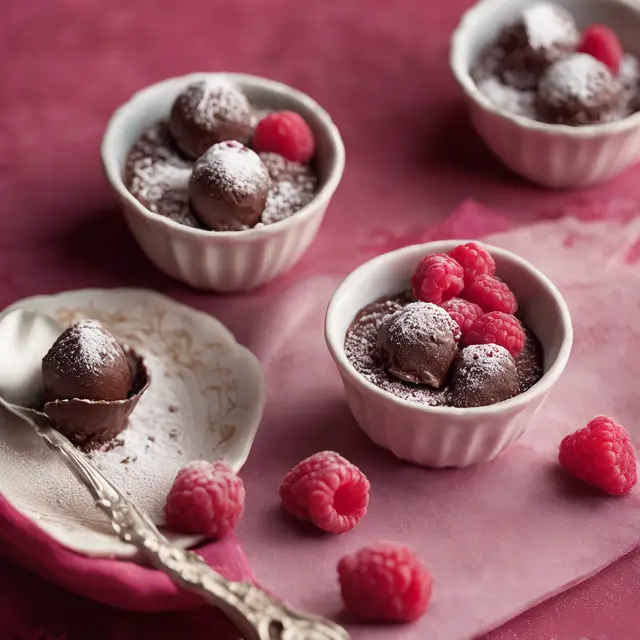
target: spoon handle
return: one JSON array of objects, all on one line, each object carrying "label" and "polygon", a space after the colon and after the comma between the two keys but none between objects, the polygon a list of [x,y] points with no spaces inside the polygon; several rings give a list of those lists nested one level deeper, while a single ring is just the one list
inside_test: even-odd
[{"label": "spoon handle", "polygon": [[250,583],[230,581],[211,568],[195,553],[172,545],[158,530],[151,520],[129,500],[64,436],[54,429],[46,416],[38,412],[10,405],[0,399],[0,403],[13,413],[32,424],[51,449],[58,453],[94,498],[96,506],[107,516],[120,539],[135,546],[148,562],[165,573],[178,585],[197,594],[222,611],[234,622],[247,640],[349,640],[346,630],[329,620],[296,611],[262,589]]}]

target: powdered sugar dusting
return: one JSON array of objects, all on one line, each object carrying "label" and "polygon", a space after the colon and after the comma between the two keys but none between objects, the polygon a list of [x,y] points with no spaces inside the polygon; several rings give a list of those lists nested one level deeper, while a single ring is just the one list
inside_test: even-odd
[{"label": "powdered sugar dusting", "polygon": [[515,362],[509,353],[505,348],[495,344],[472,345],[462,349],[458,356],[457,368],[458,374],[464,378],[464,384],[467,390],[473,392],[485,386],[489,381],[506,372],[512,371],[515,377]]},{"label": "powdered sugar dusting", "polygon": [[579,35],[571,15],[560,6],[549,3],[543,2],[533,5],[525,10],[522,17],[530,45],[534,50],[549,49],[555,46],[572,46],[577,44]]},{"label": "powdered sugar dusting", "polygon": [[517,114],[530,117],[535,117],[535,92],[531,91],[521,91],[504,84],[496,76],[490,76],[478,82],[478,89],[490,100],[497,106],[504,109]]},{"label": "powdered sugar dusting", "polygon": [[460,339],[460,328],[446,311],[434,304],[417,301],[410,303],[382,320],[388,331],[390,337],[395,343],[416,347],[427,338],[432,342],[442,343],[449,340],[453,337],[456,341]]},{"label": "powdered sugar dusting", "polygon": [[251,106],[246,97],[235,85],[224,79],[213,77],[208,77],[203,80],[187,87],[183,93],[186,108],[183,112],[185,116],[191,115],[196,125],[209,129],[213,129],[223,122],[238,121],[251,118]]}]

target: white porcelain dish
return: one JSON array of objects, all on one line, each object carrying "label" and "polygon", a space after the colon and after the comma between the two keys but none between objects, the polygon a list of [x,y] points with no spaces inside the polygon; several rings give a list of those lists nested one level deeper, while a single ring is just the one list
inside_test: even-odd
[{"label": "white porcelain dish", "polygon": [[518,256],[497,247],[486,246],[496,260],[498,274],[512,288],[518,299],[523,319],[539,338],[544,350],[544,377],[526,392],[506,401],[490,406],[473,408],[429,407],[403,399],[384,391],[360,375],[349,361],[344,351],[344,341],[349,326],[360,309],[380,298],[396,294],[407,288],[410,277],[420,259],[427,254],[448,251],[463,241],[442,241],[407,247],[378,257],[360,266],[346,278],[333,295],[326,314],[325,336],[328,347],[341,375],[347,401],[357,422],[373,441],[394,453],[398,458],[426,466],[441,467],[462,467],[491,460],[524,433],[564,369],[571,351],[573,333],[569,311],[559,291],[543,274]]},{"label": "white porcelain dish", "polygon": [[[260,421],[265,402],[265,381],[259,362],[248,350],[238,344],[228,330],[214,318],[149,291],[132,289],[79,290],[21,300],[2,313],[17,308],[36,309],[52,316],[65,327],[84,317],[101,321],[119,340],[132,346],[144,356],[151,372],[151,385],[132,414],[128,427],[121,435],[123,443],[109,451],[91,454],[96,465],[159,524],[163,523],[162,510],[166,495],[179,468],[190,460],[223,458],[239,471],[247,458]],[[2,414],[0,418],[0,488],[5,498],[59,542],[77,551],[94,556],[131,557],[136,550],[118,540],[107,522],[95,508],[86,490],[31,428]],[[175,543],[186,548],[200,541],[200,537],[167,532]]]},{"label": "white porcelain dish", "polygon": [[[154,265],[167,274],[197,288],[229,292],[249,289],[267,282],[291,268],[303,255],[316,236],[328,205],[341,179],[345,162],[345,151],[340,133],[327,112],[308,96],[284,84],[255,76],[231,73],[195,73],[166,80],[143,89],[115,111],[108,124],[101,147],[102,162],[108,180],[118,197],[124,216],[133,235],[144,252]],[[157,122],[167,119],[175,97],[187,85],[207,76],[226,78],[242,89],[253,104],[278,110],[285,109],[300,113],[313,130],[317,143],[317,166],[321,185],[314,199],[294,215],[282,221],[256,229],[234,232],[216,232],[188,227],[151,212],[128,191],[122,178],[128,153],[144,131]]]},{"label": "white porcelain dish", "polygon": [[[547,124],[517,115],[493,104],[477,87],[470,75],[470,66],[484,48],[495,40],[500,28],[538,0],[481,0],[464,14],[452,38],[450,62],[453,74],[464,92],[473,125],[490,149],[513,171],[543,186],[555,188],[570,188],[583,187],[609,180],[640,160],[640,112],[617,122],[577,127]],[[640,3],[629,0],[552,0],[570,11],[580,28],[596,23],[604,23],[613,28],[619,36],[626,51],[640,58]]]}]

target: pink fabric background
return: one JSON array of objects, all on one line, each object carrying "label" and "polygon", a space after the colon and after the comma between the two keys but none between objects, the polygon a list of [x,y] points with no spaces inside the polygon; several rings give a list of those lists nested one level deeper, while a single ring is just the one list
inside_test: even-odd
[{"label": "pink fabric background", "polygon": [[[275,342],[298,316],[282,305],[274,315],[276,296],[290,290],[298,279],[314,277],[319,289],[314,305],[323,303],[336,280],[370,255],[415,241],[463,199],[472,197],[517,223],[570,214],[634,216],[640,191],[639,170],[631,170],[608,186],[579,193],[551,194],[520,181],[494,162],[469,129],[446,61],[448,37],[467,1],[456,0],[446,3],[403,0],[390,7],[380,0],[319,3],[198,0],[183,4],[160,0],[150,9],[120,0],[105,3],[41,0],[25,2],[4,2],[0,30],[3,65],[0,104],[0,239],[1,307],[24,296],[86,286],[146,285],[218,316],[279,375],[271,376],[274,401],[268,409],[265,425],[290,410],[284,402],[288,345]],[[332,113],[346,138],[348,167],[319,239],[294,272],[258,292],[232,297],[192,292],[153,271],[128,235],[100,172],[97,144],[110,111],[133,91],[152,81],[198,69],[226,69],[263,74],[292,84],[316,97]],[[65,592],[4,561],[0,570],[0,602],[6,613],[0,619],[1,638],[62,638],[221,637],[215,612],[148,615],[121,613]],[[635,637],[638,621],[627,613],[638,609],[639,554],[633,552],[593,579],[542,605],[490,635],[493,640],[540,638],[622,640]],[[249,515],[238,534],[263,581],[276,584],[282,577],[261,572],[260,537],[277,530],[295,540],[291,529],[257,500],[263,477],[276,478],[293,460],[253,455],[245,472],[250,497]],[[317,426],[314,437],[296,444],[302,454],[323,440],[338,407],[296,409],[301,426],[311,414]],[[273,432],[262,429],[256,452],[274,450]],[[313,543],[294,534],[297,545]],[[361,438],[350,422],[350,438]],[[632,245],[627,257],[638,257]],[[603,378],[611,365],[604,362]],[[604,286],[600,295],[612,295]]]}]

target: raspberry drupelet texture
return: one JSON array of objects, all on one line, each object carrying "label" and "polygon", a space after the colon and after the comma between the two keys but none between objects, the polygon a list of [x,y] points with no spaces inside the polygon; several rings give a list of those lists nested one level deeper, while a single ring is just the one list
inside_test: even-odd
[{"label": "raspberry drupelet texture", "polygon": [[432,590],[432,580],[428,571],[409,547],[392,542],[380,542],[343,557],[338,564],[338,573],[342,596],[347,611],[361,619],[391,622],[411,622],[420,618],[425,612],[428,606]]},{"label": "raspberry drupelet texture", "polygon": [[319,528],[330,533],[342,534],[354,528],[366,513],[369,501],[370,485],[365,475],[354,465],[335,452],[326,451],[317,453],[302,461],[284,477],[280,487],[280,495],[284,509],[301,520],[310,521]]},{"label": "raspberry drupelet texture", "polygon": [[496,266],[495,261],[488,251],[478,243],[471,242],[466,244],[458,246],[447,254],[463,267],[465,284],[471,282],[479,275],[494,275],[496,271]]},{"label": "raspberry drupelet texture", "polygon": [[242,481],[228,464],[222,461],[211,462],[203,461],[194,461],[183,467],[178,473],[167,498],[164,510],[167,523],[173,529],[188,533],[200,534],[218,539],[223,537],[233,529],[243,515],[245,500],[245,489]]},{"label": "raspberry drupelet texture", "polygon": [[516,298],[506,283],[493,276],[484,274],[478,276],[471,282],[467,284],[462,292],[461,297],[480,306],[484,312],[499,311],[509,314],[516,313],[518,306]]},{"label": "raspberry drupelet texture", "polygon": [[422,301],[438,304],[456,296],[461,292],[464,286],[464,274],[462,266],[445,254],[440,253],[427,256],[419,263],[410,281],[413,292],[416,298]]},{"label": "raspberry drupelet texture", "polygon": [[630,492],[637,480],[636,452],[625,428],[615,423],[610,417],[598,416],[590,421],[587,426],[565,437],[560,444],[559,455],[559,463],[573,476],[611,495],[623,495]]},{"label": "raspberry drupelet texture", "polygon": [[611,29],[604,25],[593,25],[585,30],[582,37],[582,41],[578,49],[579,52],[588,54],[601,62],[611,69],[614,75],[618,74],[622,60],[624,56],[624,51],[616,33]]},{"label": "raspberry drupelet texture", "polygon": [[314,154],[316,145],[314,135],[306,121],[297,113],[290,111],[282,111],[266,115],[258,124],[253,135],[252,146],[257,153],[277,153],[290,161],[302,163],[308,162]]},{"label": "raspberry drupelet texture", "polygon": [[514,359],[523,351],[526,336],[523,327],[516,317],[499,311],[483,314],[475,321],[465,335],[464,340],[466,345],[483,344],[496,344],[507,349]]},{"label": "raspberry drupelet texture", "polygon": [[473,324],[483,313],[482,309],[477,304],[458,298],[452,298],[439,305],[447,312],[460,328],[462,341],[464,337]]}]

